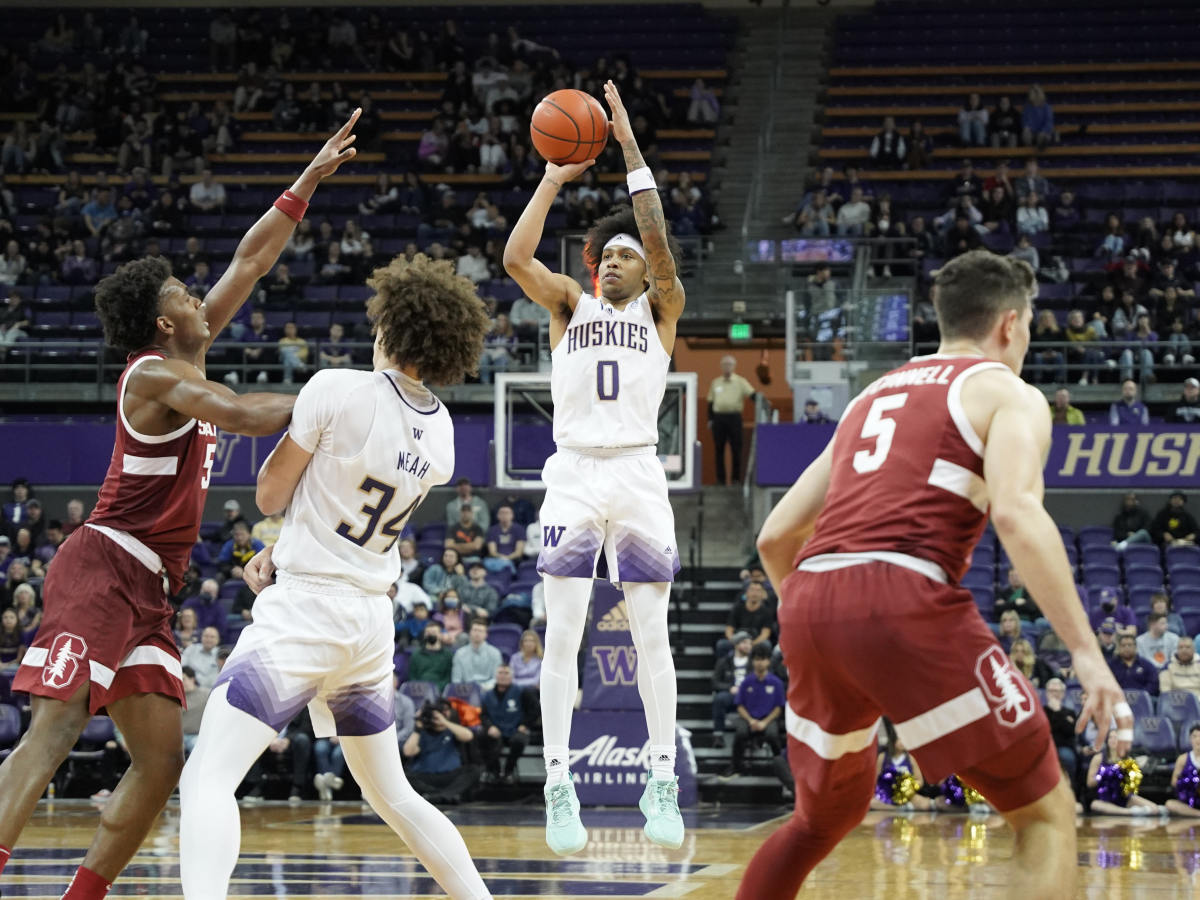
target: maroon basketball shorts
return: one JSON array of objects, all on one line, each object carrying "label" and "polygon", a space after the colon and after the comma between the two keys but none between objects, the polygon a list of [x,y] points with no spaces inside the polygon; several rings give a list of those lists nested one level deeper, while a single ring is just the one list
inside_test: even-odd
[{"label": "maroon basketball shorts", "polygon": [[184,702],[180,657],[171,628],[172,610],[165,596],[163,578],[103,533],[87,526],[77,529],[56,554],[44,584],[44,616],[33,645],[27,651],[11,689],[65,701],[71,698],[84,682],[90,682],[89,708],[94,715],[116,700],[133,694],[158,693]]},{"label": "maroon basketball shorts", "polygon": [[785,722],[789,738],[789,761],[795,774],[817,792],[833,776],[839,759],[868,750],[874,756],[880,715],[891,719],[904,746],[917,760],[927,781],[934,784],[955,772],[1002,812],[1039,800],[1057,784],[1061,774],[1046,718],[1030,682],[1014,667],[977,610],[970,594],[897,564],[873,561],[815,571],[796,571],[783,582],[779,612],[780,641],[790,678]]}]

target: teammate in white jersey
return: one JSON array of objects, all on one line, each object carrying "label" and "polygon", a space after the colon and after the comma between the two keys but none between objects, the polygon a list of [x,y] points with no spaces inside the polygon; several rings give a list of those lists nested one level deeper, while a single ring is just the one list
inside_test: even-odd
[{"label": "teammate in white jersey", "polygon": [[367,306],[375,328],[374,371],[328,370],[318,373],[299,393],[289,428],[258,474],[257,503],[266,516],[287,508],[279,541],[247,564],[245,578],[258,593],[253,622],[242,634],[208,701],[198,740],[181,778],[181,879],[187,900],[226,897],[239,848],[240,828],[234,790],[273,738],[307,704],[318,737],[338,736],[348,764],[369,804],[403,838],[450,897],[463,900],[491,898],[462,839],[449,820],[415,792],[404,776],[394,729],[392,605],[386,593],[401,571],[397,541],[408,517],[432,486],[448,482],[454,467],[453,427],[448,411],[422,383],[454,384],[476,368],[489,319],[469,280],[455,276],[450,265],[418,255],[410,263],[401,256],[367,280],[376,293]]},{"label": "teammate in white jersey", "polygon": [[542,470],[547,490],[540,516],[544,542],[537,567],[544,577],[547,624],[541,691],[546,771],[547,843],[558,854],[577,853],[588,841],[568,767],[570,723],[578,686],[576,663],[594,578],[606,576],[623,587],[638,659],[638,687],[646,710],[652,765],[640,806],[647,819],[644,831],[651,841],[672,848],[681,846],[685,829],[678,808],[675,770],[676,682],[668,632],[670,588],[679,563],[664,471],[656,456],[657,420],[678,321],[685,304],[684,290],[676,275],[677,243],[670,237],[655,183],[638,147],[616,88],[610,80],[605,87],[615,137],[624,153],[633,208],[613,212],[589,230],[583,256],[596,279],[595,297],[566,275],[553,273],[533,257],[549,210],[562,186],[593,164],[550,165],[511,234],[504,255],[505,268],[533,301],[549,310],[556,451]]}]

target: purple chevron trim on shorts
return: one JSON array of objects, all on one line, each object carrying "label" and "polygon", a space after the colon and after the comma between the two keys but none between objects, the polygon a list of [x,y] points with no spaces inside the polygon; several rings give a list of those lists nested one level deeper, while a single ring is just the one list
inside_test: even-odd
[{"label": "purple chevron trim on shorts", "polygon": [[556,548],[543,546],[539,554],[537,570],[540,574],[553,576],[589,578],[594,576],[597,556],[601,547],[601,535],[591,531],[584,531],[575,534]]},{"label": "purple chevron trim on shorts", "polygon": [[315,695],[315,688],[293,697],[280,697],[280,686],[271,679],[271,662],[259,652],[252,652],[238,659],[231,657],[222,670],[214,687],[228,682],[227,699],[231,706],[243,711],[278,731],[288,724]]},{"label": "purple chevron trim on shorts", "polygon": [[390,690],[381,693],[375,685],[353,685],[341,689],[328,696],[327,702],[336,724],[338,736],[367,736],[377,734],[393,727],[395,723],[395,713],[394,698]]},{"label": "purple chevron trim on shorts", "polygon": [[675,574],[681,569],[678,553],[672,540],[671,545],[650,543],[646,538],[627,532],[618,537],[616,544],[620,583],[642,583],[673,582]]}]

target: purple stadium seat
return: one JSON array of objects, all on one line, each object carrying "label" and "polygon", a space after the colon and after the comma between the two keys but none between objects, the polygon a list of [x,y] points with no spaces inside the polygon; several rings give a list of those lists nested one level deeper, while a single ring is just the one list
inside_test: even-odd
[{"label": "purple stadium seat", "polygon": [[1190,546],[1168,547],[1165,552],[1166,565],[1169,572],[1179,565],[1200,566],[1200,547]]},{"label": "purple stadium seat", "polygon": [[1133,746],[1142,750],[1149,754],[1159,756],[1174,756],[1176,745],[1176,739],[1175,730],[1171,720],[1162,717],[1152,716],[1143,718],[1138,718],[1135,722]]},{"label": "purple stadium seat", "polygon": [[989,587],[979,587],[970,589],[976,604],[985,617],[990,619],[995,603],[994,590]]},{"label": "purple stadium seat", "polygon": [[447,529],[445,523],[436,522],[423,525],[418,530],[419,541],[423,543],[442,542],[445,538]]},{"label": "purple stadium seat", "polygon": [[1161,559],[1159,549],[1154,544],[1128,544],[1121,555],[1127,572],[1131,566],[1150,566],[1159,567]]},{"label": "purple stadium seat", "polygon": [[1157,566],[1134,565],[1126,567],[1125,579],[1126,585],[1131,588],[1136,586],[1161,587],[1164,582],[1162,570]]},{"label": "purple stadium seat", "polygon": [[1112,529],[1101,526],[1088,526],[1088,528],[1079,528],[1079,542],[1080,550],[1084,550],[1086,555],[1086,547],[1099,545],[1108,546],[1112,543]]},{"label": "purple stadium seat", "polygon": [[488,642],[497,648],[506,662],[518,648],[523,629],[519,625],[512,623],[494,623],[489,628]]},{"label": "purple stadium seat", "polygon": [[1082,559],[1085,569],[1090,566],[1110,566],[1114,568],[1118,566],[1120,557],[1115,548],[1107,544],[1092,544],[1083,546]]},{"label": "purple stadium seat", "polygon": [[431,682],[419,681],[405,681],[401,685],[399,690],[409,696],[418,712],[426,701],[436,701],[439,695],[435,684]]},{"label": "purple stadium seat", "polygon": [[482,689],[476,682],[452,682],[447,684],[442,693],[443,698],[457,698],[475,707],[482,707]]},{"label": "purple stadium seat", "polygon": [[1155,711],[1153,698],[1148,692],[1141,690],[1126,690],[1124,693],[1134,715],[1137,720],[1155,715]]},{"label": "purple stadium seat", "polygon": [[1158,714],[1171,720],[1178,728],[1182,728],[1184,724],[1196,720],[1200,720],[1200,700],[1192,692],[1184,690],[1173,690],[1162,693],[1158,699]]},{"label": "purple stadium seat", "polygon": [[1200,566],[1186,566],[1180,565],[1170,569],[1170,578],[1173,588],[1193,588],[1200,589]]},{"label": "purple stadium seat", "polygon": [[1083,581],[1090,586],[1121,586],[1121,572],[1115,565],[1098,565],[1085,562],[1083,568]]},{"label": "purple stadium seat", "polygon": [[[1171,590],[1172,606],[1181,613],[1185,611],[1200,612],[1200,588],[1176,586]],[[1190,632],[1194,635],[1198,632]]]}]

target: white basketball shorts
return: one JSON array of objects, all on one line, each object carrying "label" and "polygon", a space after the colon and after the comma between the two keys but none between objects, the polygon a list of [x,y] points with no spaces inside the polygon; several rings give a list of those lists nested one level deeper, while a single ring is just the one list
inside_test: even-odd
[{"label": "white basketball shorts", "polygon": [[561,448],[546,461],[541,477],[547,488],[540,514],[543,542],[537,570],[545,575],[586,578],[603,577],[615,583],[672,582],[680,567],[672,508],[669,503],[665,473],[653,446],[632,449],[579,451]]},{"label": "white basketball shorts", "polygon": [[308,704],[316,737],[375,735],[394,726],[393,649],[394,630],[391,600],[385,595],[366,595],[336,583],[292,576],[279,572],[276,583],[263,590],[253,605],[253,622],[242,632],[216,683],[229,683],[227,702],[280,731]]}]

